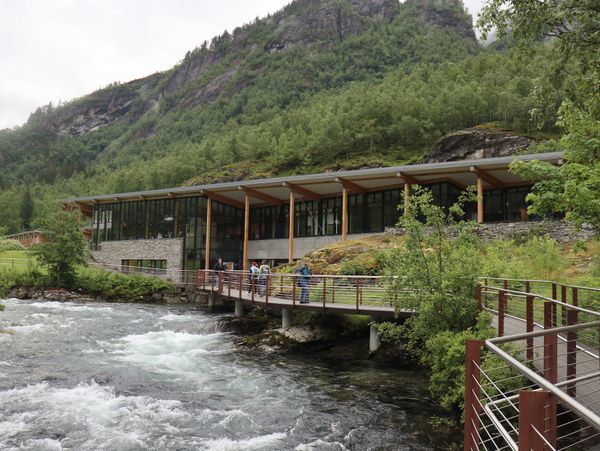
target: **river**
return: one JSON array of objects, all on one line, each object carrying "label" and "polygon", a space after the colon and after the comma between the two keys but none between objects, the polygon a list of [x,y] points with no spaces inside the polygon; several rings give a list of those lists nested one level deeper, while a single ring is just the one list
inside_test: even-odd
[{"label": "river", "polygon": [[53,450],[70,449],[93,450],[188,450],[415,450],[448,448],[448,439],[442,434],[433,434],[428,424],[430,417],[441,413],[427,395],[427,375],[420,370],[404,367],[391,368],[363,360],[345,361],[308,355],[257,355],[236,351],[233,336],[218,330],[220,317],[185,307],[160,305],[38,302],[11,299],[2,302],[7,308],[0,315],[0,398],[0,449]]}]

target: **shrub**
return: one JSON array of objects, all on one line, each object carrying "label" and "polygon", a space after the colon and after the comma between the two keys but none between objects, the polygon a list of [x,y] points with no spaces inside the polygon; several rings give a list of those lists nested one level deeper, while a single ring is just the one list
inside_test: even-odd
[{"label": "shrub", "polygon": [[81,290],[87,293],[104,297],[108,299],[118,299],[126,301],[134,301],[174,287],[171,283],[158,278],[137,274],[125,275],[98,270],[87,270],[81,272],[77,277],[73,287]]},{"label": "shrub", "polygon": [[11,239],[6,239],[0,238],[0,252],[24,250],[25,248],[19,241]]}]

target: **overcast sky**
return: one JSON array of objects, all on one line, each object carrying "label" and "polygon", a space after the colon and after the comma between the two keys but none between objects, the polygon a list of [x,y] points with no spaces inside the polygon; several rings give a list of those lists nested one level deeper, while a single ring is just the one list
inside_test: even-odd
[{"label": "overcast sky", "polygon": [[[216,35],[280,9],[292,0],[14,0],[0,0],[1,9],[0,22],[0,129],[22,124],[36,107],[52,102],[56,104],[89,93],[114,81],[124,82],[169,68],[182,59],[185,53]],[[463,0],[470,13],[475,17],[484,0]]]}]

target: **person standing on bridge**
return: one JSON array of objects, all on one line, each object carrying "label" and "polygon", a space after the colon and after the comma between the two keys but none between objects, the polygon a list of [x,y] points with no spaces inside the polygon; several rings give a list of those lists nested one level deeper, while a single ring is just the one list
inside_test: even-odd
[{"label": "person standing on bridge", "polygon": [[309,303],[309,279],[311,275],[307,265],[303,263],[299,271],[300,276],[299,279],[299,284],[301,288],[301,292],[300,301],[301,304],[305,304]]},{"label": "person standing on bridge", "polygon": [[217,290],[218,288],[219,292],[222,287],[220,285],[220,281],[221,273],[222,273],[228,269],[224,263],[222,258],[218,258],[218,260],[213,269],[216,273],[216,278]]},{"label": "person standing on bridge", "polygon": [[259,281],[259,296],[265,296],[267,288],[267,281],[269,277],[271,270],[266,260],[262,260],[258,275]]}]

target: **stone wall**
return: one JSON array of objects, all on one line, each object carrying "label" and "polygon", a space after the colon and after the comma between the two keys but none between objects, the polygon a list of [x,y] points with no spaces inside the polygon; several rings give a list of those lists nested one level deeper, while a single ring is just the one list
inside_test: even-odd
[{"label": "stone wall", "polygon": [[182,258],[182,239],[152,239],[150,240],[138,240],[110,241],[102,242],[98,250],[92,252],[93,259],[99,263],[116,266],[121,265],[122,260],[142,260],[146,259],[155,260],[167,260],[167,277],[172,280],[178,280],[179,272],[181,270]]},{"label": "stone wall", "polygon": [[[524,238],[531,235],[548,235],[560,243],[564,243],[575,242],[589,239],[594,236],[595,230],[592,226],[584,225],[578,230],[574,224],[566,221],[556,220],[550,220],[548,221],[510,222],[488,223],[478,225],[478,234],[486,240]],[[406,232],[401,228],[387,228],[386,232],[398,235],[402,235]]]}]

